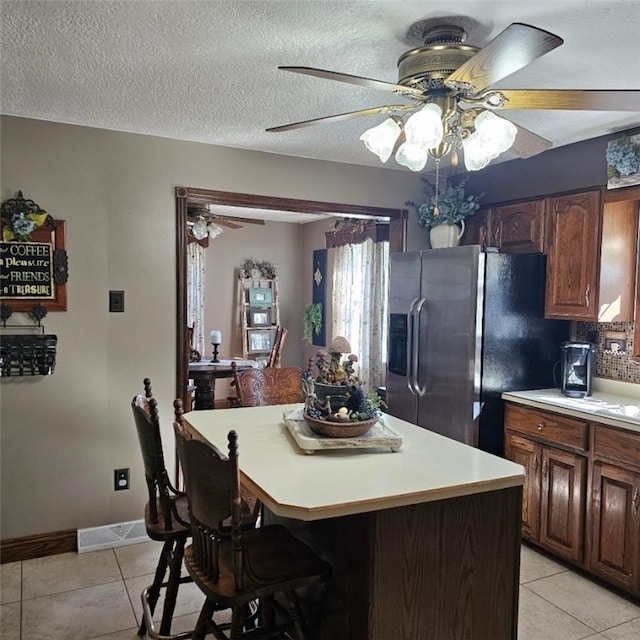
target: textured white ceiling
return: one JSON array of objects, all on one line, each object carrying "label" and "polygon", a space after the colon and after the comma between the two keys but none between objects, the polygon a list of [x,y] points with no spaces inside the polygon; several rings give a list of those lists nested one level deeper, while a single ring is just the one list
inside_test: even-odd
[{"label": "textured white ceiling", "polygon": [[[267,127],[398,101],[391,94],[277,70],[278,65],[312,66],[395,82],[397,58],[406,50],[420,45],[420,25],[437,17],[456,16],[469,30],[469,44],[482,46],[513,22],[525,22],[562,36],[565,44],[498,84],[504,88],[640,89],[640,5],[638,0],[534,0],[417,2],[408,0],[365,1],[247,0],[199,1],[183,0],[3,1],[0,88],[2,113],[13,115],[289,155],[374,166],[381,165],[358,139],[361,132],[381,120],[378,115],[280,133],[266,133]],[[561,145],[640,125],[640,114],[627,112],[522,111],[508,113],[513,121]],[[398,169],[392,159],[387,166]]]}]

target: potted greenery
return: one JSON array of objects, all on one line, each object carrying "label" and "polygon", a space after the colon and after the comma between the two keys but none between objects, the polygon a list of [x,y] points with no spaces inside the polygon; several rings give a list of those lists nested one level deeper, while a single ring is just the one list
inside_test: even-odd
[{"label": "potted greenery", "polygon": [[443,190],[439,191],[436,199],[436,188],[428,179],[423,177],[425,198],[425,202],[420,204],[410,201],[405,202],[406,206],[414,207],[418,216],[418,223],[430,229],[430,239],[432,248],[439,248],[445,246],[456,246],[464,232],[464,219],[474,214],[480,207],[479,200],[485,194],[473,195],[465,195],[466,178],[455,185],[449,185]]},{"label": "potted greenery", "polygon": [[322,329],[322,315],[323,307],[321,302],[307,304],[304,308],[303,333],[304,338],[308,344],[312,344],[313,335],[319,335]]}]

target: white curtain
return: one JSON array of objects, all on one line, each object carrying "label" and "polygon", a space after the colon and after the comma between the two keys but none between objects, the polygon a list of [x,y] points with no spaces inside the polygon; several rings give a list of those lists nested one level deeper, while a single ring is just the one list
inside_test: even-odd
[{"label": "white curtain", "polygon": [[328,341],[339,335],[346,337],[358,359],[358,375],[366,391],[372,391],[386,382],[386,364],[389,246],[389,242],[378,242],[368,239],[361,244],[338,247],[334,249],[333,276],[333,316],[332,335],[328,337]]},{"label": "white curtain", "polygon": [[196,349],[203,357],[205,356],[204,323],[204,302],[205,256],[205,248],[195,242],[187,244],[187,327],[194,327],[192,348]]}]

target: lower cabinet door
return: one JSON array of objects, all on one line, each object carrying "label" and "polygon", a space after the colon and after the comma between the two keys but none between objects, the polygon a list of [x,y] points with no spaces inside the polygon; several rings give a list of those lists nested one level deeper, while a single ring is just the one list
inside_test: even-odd
[{"label": "lower cabinet door", "polygon": [[583,563],[584,518],[586,499],[586,459],[582,456],[548,447],[542,447],[542,472],[539,543],[559,556],[573,562]]},{"label": "lower cabinet door", "polygon": [[505,457],[514,462],[523,466],[525,470],[525,481],[523,489],[522,522],[522,537],[534,541],[538,541],[539,522],[540,488],[541,446],[527,439],[508,433],[505,439]]},{"label": "lower cabinet door", "polygon": [[589,569],[611,582],[640,593],[640,475],[615,466],[596,461],[593,467],[593,478],[589,565]]}]

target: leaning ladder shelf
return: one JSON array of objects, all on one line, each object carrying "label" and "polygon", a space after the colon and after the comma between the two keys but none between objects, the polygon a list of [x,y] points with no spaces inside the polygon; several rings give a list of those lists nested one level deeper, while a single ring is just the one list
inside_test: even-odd
[{"label": "leaning ladder shelf", "polygon": [[259,278],[244,278],[240,275],[238,288],[239,294],[239,309],[242,332],[243,358],[248,359],[262,359],[267,358],[273,345],[276,328],[280,323],[278,284],[277,278],[271,279]]}]

